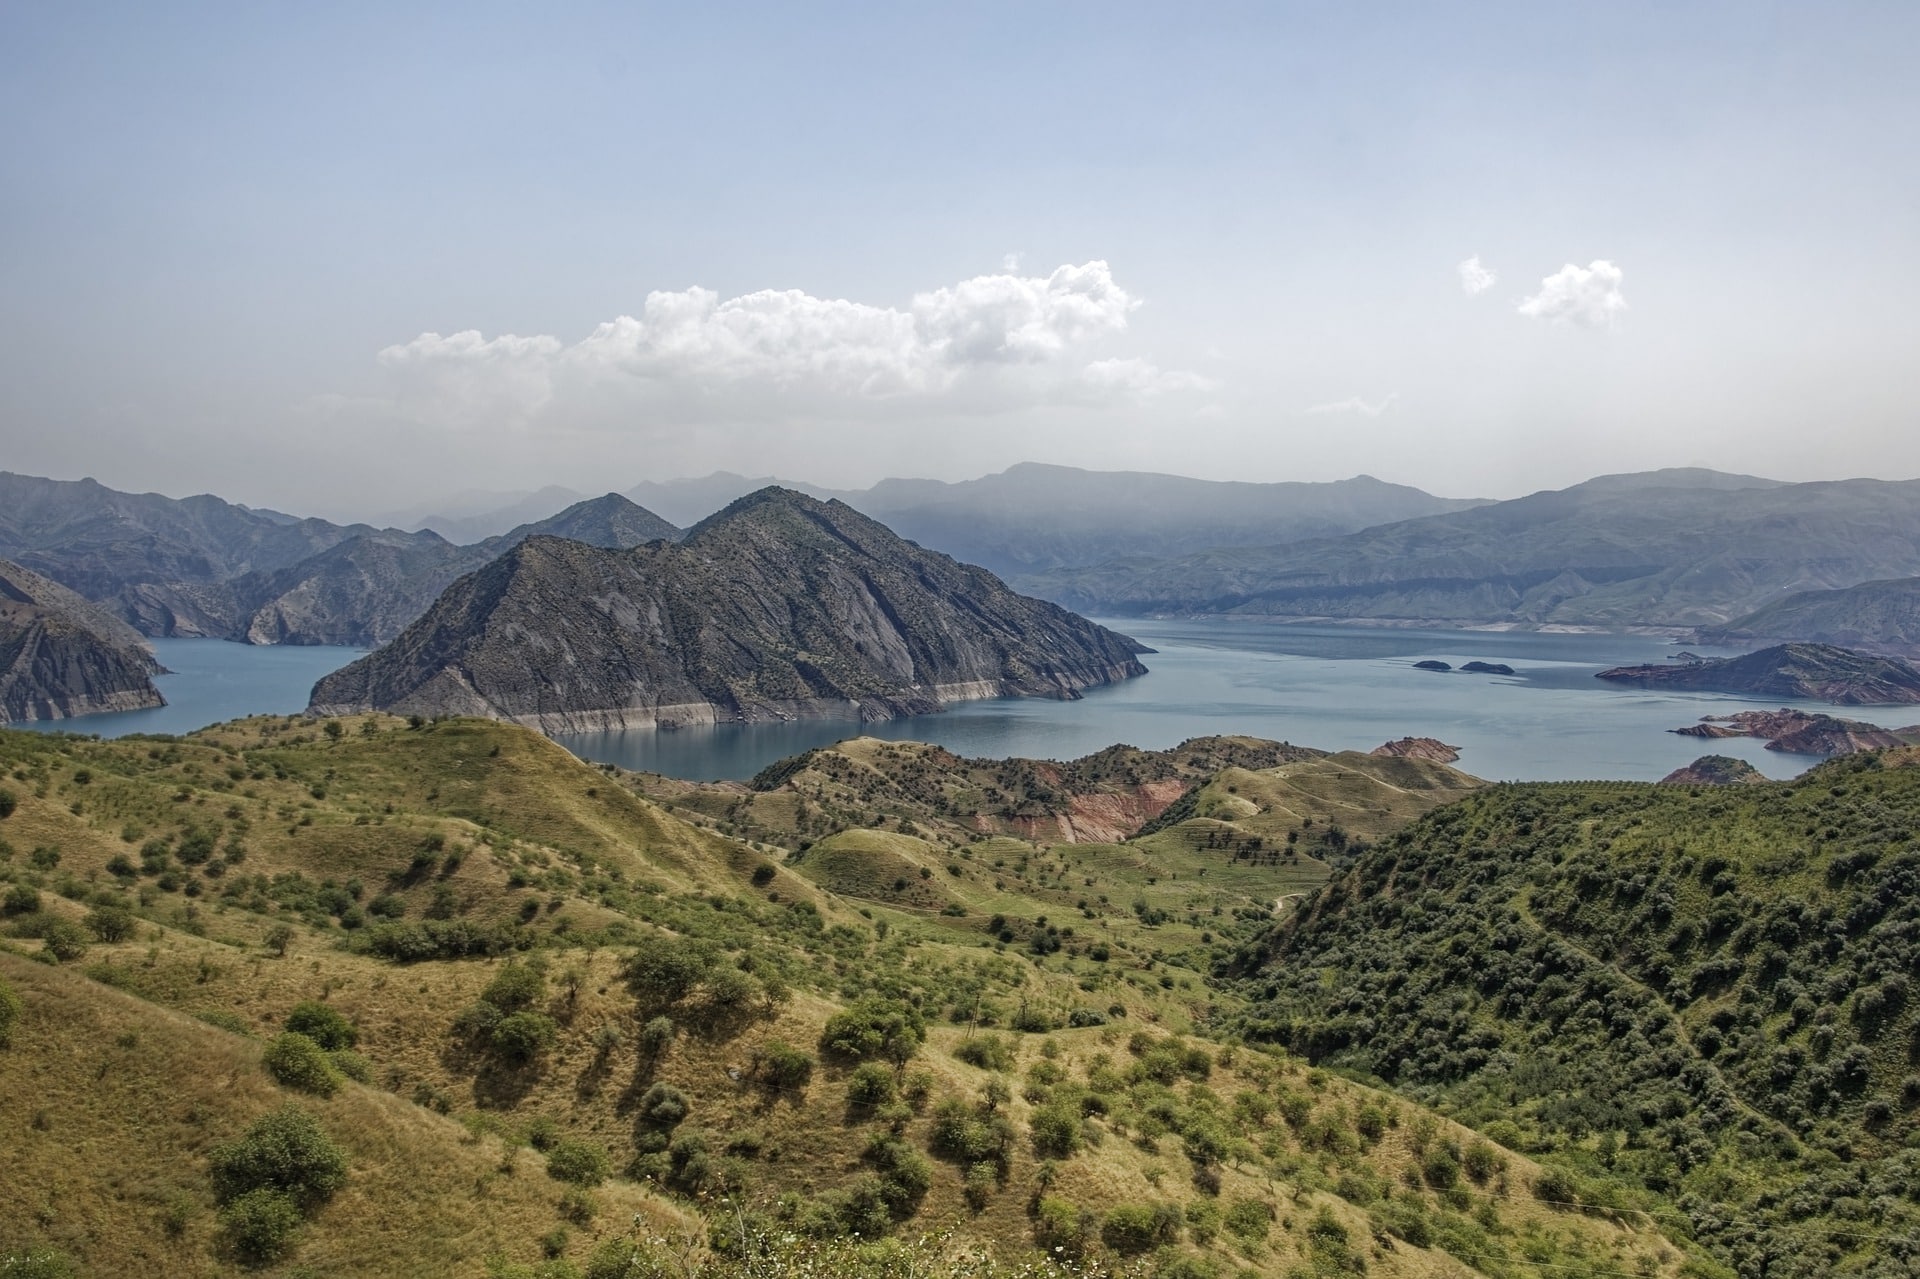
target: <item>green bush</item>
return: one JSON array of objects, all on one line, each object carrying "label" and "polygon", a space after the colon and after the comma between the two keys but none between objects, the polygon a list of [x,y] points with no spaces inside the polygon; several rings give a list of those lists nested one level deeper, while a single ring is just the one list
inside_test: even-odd
[{"label": "green bush", "polygon": [[130,910],[119,906],[100,906],[89,912],[82,924],[99,940],[109,944],[124,941],[133,934],[137,926],[137,920]]},{"label": "green bush", "polygon": [[491,1045],[498,1054],[510,1063],[523,1065],[534,1060],[551,1048],[557,1038],[557,1027],[551,1018],[543,1014],[523,1011],[510,1014],[500,1020],[491,1032]]},{"label": "green bush", "polygon": [[292,1197],[280,1191],[262,1188],[238,1196],[225,1205],[220,1212],[221,1227],[227,1246],[238,1259],[251,1266],[266,1266],[284,1256],[303,1219],[300,1207]]},{"label": "green bush", "polygon": [[877,996],[866,996],[828,1019],[821,1038],[822,1050],[838,1057],[856,1060],[880,1058],[902,1064],[912,1056],[926,1035],[920,1012],[910,1006]]},{"label": "green bush", "polygon": [[998,1071],[1009,1071],[1014,1065],[1014,1048],[1012,1042],[1004,1036],[988,1033],[967,1040],[954,1049],[954,1056],[962,1061],[983,1069]]},{"label": "green bush", "polygon": [[1154,1210],[1146,1205],[1120,1205],[1110,1210],[1101,1221],[1100,1230],[1101,1239],[1110,1248],[1124,1255],[1136,1255],[1153,1248],[1159,1241]]},{"label": "green bush", "polygon": [[640,1121],[647,1126],[659,1129],[669,1129],[681,1122],[689,1111],[689,1104],[685,1095],[676,1088],[663,1082],[655,1082],[641,1096],[638,1110]]},{"label": "green bush", "polygon": [[780,1040],[772,1040],[761,1048],[758,1055],[758,1065],[761,1076],[768,1086],[777,1089],[796,1089],[805,1087],[810,1081],[815,1064],[813,1056]]},{"label": "green bush", "polygon": [[8,889],[3,903],[0,903],[0,913],[11,916],[35,913],[41,909],[41,896],[38,890],[27,884],[14,884]]},{"label": "green bush", "polygon": [[1248,1197],[1236,1197],[1228,1203],[1224,1216],[1226,1228],[1239,1239],[1248,1242],[1260,1242],[1266,1238],[1272,1225],[1273,1215],[1271,1207],[1264,1201]]},{"label": "green bush", "polygon": [[341,1077],[322,1047],[306,1035],[291,1030],[277,1036],[269,1043],[262,1056],[262,1064],[276,1081],[284,1086],[325,1097],[333,1095],[341,1086]]},{"label": "green bush", "polygon": [[604,1149],[592,1143],[573,1139],[562,1139],[553,1145],[547,1156],[546,1169],[550,1177],[577,1186],[592,1187],[603,1183],[610,1172],[610,1161]]},{"label": "green bush", "polygon": [[1036,1108],[1030,1117],[1030,1135],[1035,1152],[1042,1158],[1060,1159],[1071,1157],[1081,1146],[1081,1122],[1077,1107],[1055,1102]]},{"label": "green bush", "polygon": [[11,790],[0,789],[0,821],[9,817],[17,810],[18,798]]},{"label": "green bush", "polygon": [[545,970],[528,964],[509,964],[498,973],[482,993],[480,998],[507,1013],[517,1012],[530,1007],[544,996],[547,984]]},{"label": "green bush", "polygon": [[372,1064],[362,1054],[346,1049],[338,1049],[328,1054],[331,1063],[345,1077],[359,1083],[370,1084],[373,1078]]},{"label": "green bush", "polygon": [[79,959],[86,954],[89,944],[86,932],[78,925],[64,919],[55,919],[48,922],[40,933],[46,950],[56,961],[64,963]]},{"label": "green bush", "polygon": [[1080,1209],[1069,1202],[1053,1196],[1042,1196],[1034,1209],[1032,1230],[1035,1243],[1045,1253],[1070,1260],[1077,1259],[1085,1250],[1088,1232],[1086,1221]]},{"label": "green bush", "polygon": [[290,1103],[254,1122],[237,1141],[215,1148],[211,1158],[211,1171],[217,1195],[224,1204],[260,1188],[286,1193],[305,1208],[323,1201],[346,1183],[347,1159],[308,1112]]},{"label": "green bush", "polygon": [[319,1001],[307,1000],[296,1004],[287,1017],[284,1029],[304,1035],[324,1049],[331,1051],[353,1048],[357,1042],[357,1031],[348,1019],[330,1006]]},{"label": "green bush", "polygon": [[849,1079],[847,1097],[849,1104],[860,1107],[876,1107],[892,1101],[897,1093],[893,1073],[889,1068],[876,1062],[868,1062],[856,1069]]}]

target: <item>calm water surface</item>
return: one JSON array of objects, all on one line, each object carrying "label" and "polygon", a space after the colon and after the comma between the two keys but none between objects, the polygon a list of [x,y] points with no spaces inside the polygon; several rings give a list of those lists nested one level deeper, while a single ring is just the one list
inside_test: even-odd
[{"label": "calm water surface", "polygon": [[[1738,755],[1773,777],[1793,776],[1814,761],[1769,751],[1751,738],[1707,742],[1665,732],[1705,716],[1780,704],[1720,695],[1657,693],[1608,685],[1592,677],[1607,666],[1660,660],[1681,649],[1674,641],[1638,636],[1398,630],[1244,622],[1127,620],[1107,623],[1153,646],[1148,676],[1089,693],[1080,701],[1008,700],[959,704],[943,714],[869,725],[840,721],[573,735],[557,739],[584,758],[695,779],[745,779],[776,759],[859,734],[934,742],[972,757],[1074,758],[1118,742],[1156,750],[1202,734],[1246,734],[1331,749],[1366,749],[1406,735],[1437,737],[1462,749],[1461,768],[1490,779],[1656,779],[1704,753]],[[181,733],[229,718],[304,710],[313,682],[359,656],[360,650],[335,647],[256,647],[209,640],[158,640],[154,650],[173,674],[158,678],[169,707],[19,727],[100,734]],[[1477,659],[1514,666],[1512,678],[1417,671],[1411,664],[1430,657],[1457,665]],[[1920,707],[1842,708],[1837,713],[1894,727],[1920,721]],[[1836,711],[1815,703],[1795,703],[1804,709]],[[1692,648],[1705,656],[1735,651]]]},{"label": "calm water surface", "polygon": [[[1558,780],[1604,778],[1654,780],[1706,753],[1743,757],[1772,777],[1792,777],[1815,761],[1765,750],[1757,739],[1705,741],[1666,732],[1706,716],[1781,704],[1720,695],[1660,693],[1625,688],[1593,679],[1594,672],[1611,666],[1662,660],[1682,648],[1673,641],[1641,636],[1399,630],[1229,621],[1128,620],[1106,622],[1159,650],[1143,658],[1150,675],[1089,693],[1081,701],[1005,700],[959,704],[939,715],[865,725],[831,721],[575,735],[557,739],[585,758],[692,779],[744,779],[779,758],[858,734],[933,742],[970,757],[1075,758],[1117,742],[1161,750],[1195,735],[1244,734],[1330,749],[1368,749],[1400,736],[1433,736],[1461,748],[1460,768],[1490,779]],[[1920,722],[1920,707],[1844,708],[1794,703],[1892,726]],[[1458,665],[1475,659],[1511,665],[1512,678],[1414,670],[1412,664],[1429,657]],[[1742,652],[1687,646],[1706,657]]]},{"label": "calm water surface", "polygon": [[255,646],[208,639],[161,639],[152,641],[156,657],[172,674],[156,677],[155,683],[170,704],[156,709],[85,716],[78,719],[11,724],[7,727],[116,737],[134,733],[182,734],[215,723],[251,715],[296,713],[304,710],[315,682],[364,654],[364,650],[335,646]]}]

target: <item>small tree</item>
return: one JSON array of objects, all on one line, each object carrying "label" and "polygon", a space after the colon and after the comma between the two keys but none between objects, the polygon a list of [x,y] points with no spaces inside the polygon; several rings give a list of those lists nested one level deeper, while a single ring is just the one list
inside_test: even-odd
[{"label": "small tree", "polygon": [[523,1065],[533,1061],[552,1047],[558,1034],[554,1020],[543,1014],[523,1011],[508,1014],[492,1029],[491,1044],[497,1053],[512,1064]]},{"label": "small tree", "polygon": [[304,1035],[322,1048],[331,1051],[352,1048],[357,1042],[357,1031],[349,1020],[329,1005],[313,1000],[297,1003],[289,1014],[285,1024],[286,1030]]},{"label": "small tree", "polygon": [[273,1078],[284,1086],[325,1097],[333,1095],[341,1086],[341,1076],[319,1044],[304,1034],[289,1030],[276,1037],[263,1052],[262,1063]]},{"label": "small tree", "polygon": [[211,1161],[215,1190],[222,1202],[228,1202],[261,1188],[283,1192],[306,1209],[319,1204],[346,1183],[347,1158],[306,1110],[290,1103],[254,1122],[237,1141],[215,1148]]},{"label": "small tree", "polygon": [[547,1173],[555,1179],[579,1186],[592,1187],[601,1184],[610,1173],[610,1161],[605,1151],[597,1145],[588,1142],[565,1138],[554,1145],[547,1158]]},{"label": "small tree", "polygon": [[291,926],[283,922],[268,927],[263,939],[264,945],[278,957],[284,957],[294,938],[294,932]]},{"label": "small tree", "polygon": [[137,925],[136,917],[126,907],[114,906],[101,906],[90,912],[83,922],[85,927],[100,941],[109,944],[124,941],[134,933]]},{"label": "small tree", "polygon": [[263,1187],[239,1196],[222,1207],[220,1219],[226,1243],[236,1257],[249,1266],[268,1265],[284,1256],[304,1217],[299,1206],[288,1194]]},{"label": "small tree", "polygon": [[83,957],[89,947],[87,933],[78,925],[64,919],[56,919],[47,924],[41,934],[46,951],[58,962],[70,962]]}]

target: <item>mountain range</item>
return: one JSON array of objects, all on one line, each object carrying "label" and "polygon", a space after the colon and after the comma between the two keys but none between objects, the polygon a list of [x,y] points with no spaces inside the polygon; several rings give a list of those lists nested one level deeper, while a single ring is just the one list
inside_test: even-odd
[{"label": "mountain range", "polygon": [[1709,626],[1739,617],[1790,592],[1850,586],[1871,579],[1920,574],[1920,481],[1857,480],[1793,484],[1695,469],[1602,477],[1562,490],[1382,525],[1344,536],[1264,547],[1226,547],[1181,557],[1116,559],[1088,569],[1061,568],[1024,582],[1027,588],[1076,609],[1109,615],[1224,614],[1450,625]]},{"label": "mountain range", "polygon": [[1728,644],[1782,640],[1835,644],[1907,658],[1920,658],[1920,576],[1866,582],[1838,589],[1797,592],[1723,625],[1701,628],[1697,636],[1701,643]]},{"label": "mountain range", "polygon": [[1047,603],[1016,595],[990,573],[910,543],[845,505],[769,487],[698,524],[680,542],[656,541],[622,551],[544,535],[528,538],[452,586],[392,643],[322,680],[314,689],[312,710],[326,715],[376,709],[406,714],[478,714],[564,731],[852,714],[867,721],[933,711],[952,701],[997,696],[1075,697],[1081,690],[1143,673],[1134,642]]}]

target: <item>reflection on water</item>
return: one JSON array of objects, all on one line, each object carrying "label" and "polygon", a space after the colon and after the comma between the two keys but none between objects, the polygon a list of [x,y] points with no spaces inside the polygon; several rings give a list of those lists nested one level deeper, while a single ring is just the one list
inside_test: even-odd
[{"label": "reflection on water", "polygon": [[[745,779],[779,758],[859,734],[935,742],[965,756],[1073,759],[1119,741],[1156,750],[1202,734],[1245,734],[1331,749],[1368,749],[1406,735],[1437,737],[1463,749],[1459,767],[1491,779],[1656,779],[1708,752],[1742,757],[1773,777],[1793,776],[1813,761],[1772,751],[1750,738],[1706,742],[1666,732],[1705,716],[1778,703],[1724,696],[1629,689],[1595,680],[1594,673],[1609,666],[1662,660],[1679,649],[1674,641],[1646,636],[1435,631],[1211,621],[1128,620],[1109,623],[1159,650],[1145,659],[1150,675],[1089,693],[1080,701],[1005,700],[959,704],[942,714],[871,724],[837,721],[573,735],[557,739],[586,758],[692,779]],[[1458,665],[1478,659],[1511,665],[1514,677],[1418,671],[1411,664],[1430,657]],[[1839,713],[1892,726],[1920,720],[1920,707],[1848,708]],[[1692,647],[1707,657],[1733,651]]]}]

